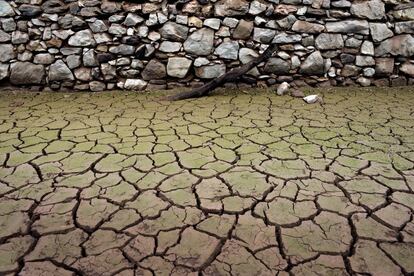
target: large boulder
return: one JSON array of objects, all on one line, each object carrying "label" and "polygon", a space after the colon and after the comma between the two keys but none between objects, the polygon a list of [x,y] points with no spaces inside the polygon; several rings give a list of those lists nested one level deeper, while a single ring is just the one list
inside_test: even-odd
[{"label": "large boulder", "polygon": [[382,19],[385,15],[385,7],[384,3],[380,0],[370,0],[372,1],[359,2],[353,3],[350,10],[352,14],[358,17],[363,18],[372,19],[370,20]]},{"label": "large boulder", "polygon": [[414,55],[414,37],[411,35],[406,34],[408,35],[401,35],[395,36],[384,41],[375,49],[375,55],[378,56],[383,56],[387,54],[395,55],[396,56],[398,55],[408,57]]},{"label": "large boulder", "polygon": [[169,40],[177,41],[181,42],[186,40],[188,35],[188,27],[178,24],[174,22],[168,22],[164,24],[164,25],[160,30],[161,35],[164,39]]},{"label": "large boulder", "polygon": [[45,71],[44,66],[35,64],[28,62],[18,62],[11,64],[10,80],[11,84],[20,85],[41,84],[44,79],[45,75]]},{"label": "large boulder", "polygon": [[6,17],[15,15],[15,13],[13,9],[8,2],[4,0],[0,0],[0,17]]},{"label": "large boulder", "polygon": [[323,75],[325,70],[325,65],[324,60],[320,52],[316,51],[317,52],[314,52],[306,58],[306,59],[302,64],[300,69],[300,73],[307,75]]},{"label": "large boulder", "polygon": [[216,16],[223,16],[221,17],[231,16],[244,15],[248,13],[249,9],[249,2],[245,0],[219,0],[214,6],[214,11]]},{"label": "large boulder", "polygon": [[66,64],[66,63],[61,60],[57,60],[56,62],[52,64],[49,68],[49,82],[58,81],[73,81],[74,77],[71,70],[70,70]]},{"label": "large boulder", "polygon": [[189,59],[184,57],[172,57],[168,59],[167,70],[167,74],[172,77],[179,78],[184,78],[187,74],[192,64],[192,60]]},{"label": "large boulder", "polygon": [[199,56],[205,56],[211,54],[214,44],[214,31],[208,28],[203,28],[191,34],[188,38],[184,43],[184,50],[188,53],[193,54]]}]

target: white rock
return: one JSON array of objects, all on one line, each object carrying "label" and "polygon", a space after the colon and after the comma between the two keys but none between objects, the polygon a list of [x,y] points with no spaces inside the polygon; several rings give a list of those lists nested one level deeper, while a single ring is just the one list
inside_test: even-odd
[{"label": "white rock", "polygon": [[145,81],[141,79],[128,79],[125,81],[124,88],[124,89],[131,90],[144,90],[146,87],[148,83]]},{"label": "white rock", "polygon": [[318,102],[319,98],[319,96],[317,95],[310,95],[303,98],[303,99],[306,103],[311,104]]},{"label": "white rock", "polygon": [[289,89],[290,85],[286,82],[283,82],[282,85],[281,83],[277,89],[277,94],[280,96],[284,95],[285,94],[286,94]]},{"label": "white rock", "polygon": [[216,18],[210,18],[205,20],[204,19],[204,23],[203,25],[211,28],[215,30],[218,30],[220,27],[221,22],[220,19]]}]

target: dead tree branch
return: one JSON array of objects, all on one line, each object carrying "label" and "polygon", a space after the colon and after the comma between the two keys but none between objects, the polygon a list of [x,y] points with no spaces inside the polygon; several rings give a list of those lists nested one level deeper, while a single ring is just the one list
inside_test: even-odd
[{"label": "dead tree branch", "polygon": [[171,101],[175,101],[205,96],[218,87],[227,82],[235,81],[240,77],[258,65],[262,62],[270,58],[277,49],[277,44],[271,44],[259,57],[242,66],[235,68],[202,86],[194,89],[191,91],[182,92],[168,97],[167,99]]}]

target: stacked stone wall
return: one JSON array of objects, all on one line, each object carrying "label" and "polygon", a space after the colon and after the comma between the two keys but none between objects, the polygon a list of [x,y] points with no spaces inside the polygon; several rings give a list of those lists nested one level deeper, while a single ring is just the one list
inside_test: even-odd
[{"label": "stacked stone wall", "polygon": [[139,1],[58,0],[0,0],[0,82],[2,86],[18,86],[42,89],[64,90],[68,89],[98,91],[118,88],[131,90],[160,89],[188,86],[197,86],[257,57],[271,43],[279,43],[279,51],[270,59],[252,70],[234,86],[270,86],[286,81],[298,86],[305,85],[319,86],[330,85],[394,86],[414,84],[414,2],[403,0],[379,0],[359,1],[337,0],[215,0],[172,1],[162,0]]}]

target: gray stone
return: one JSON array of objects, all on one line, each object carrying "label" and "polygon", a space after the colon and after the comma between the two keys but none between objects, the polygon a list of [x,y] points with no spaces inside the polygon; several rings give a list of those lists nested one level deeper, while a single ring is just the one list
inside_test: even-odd
[{"label": "gray stone", "polygon": [[168,53],[172,53],[179,52],[181,48],[182,44],[182,43],[179,42],[163,41],[160,46],[159,49],[160,51]]},{"label": "gray stone", "polygon": [[277,75],[279,75],[288,74],[291,68],[290,63],[282,59],[278,58],[270,58],[266,64],[264,68],[264,72],[267,73],[273,73]]},{"label": "gray stone", "polygon": [[216,16],[226,17],[227,16],[231,16],[244,15],[248,13],[249,9],[249,3],[245,0],[219,0],[214,6],[214,11]]},{"label": "gray stone", "polygon": [[8,77],[9,75],[9,66],[10,68],[9,64],[1,64],[0,62],[0,81]]},{"label": "gray stone", "polygon": [[276,21],[277,25],[281,28],[285,30],[290,30],[295,22],[297,21],[297,18],[293,15],[291,14],[286,17],[282,19]]},{"label": "gray stone", "polygon": [[76,68],[78,69],[74,70],[74,74],[76,78],[77,79],[83,81],[88,81],[92,80],[91,69],[89,68],[82,67],[80,68]]},{"label": "gray stone", "polygon": [[48,53],[42,53],[35,55],[33,62],[36,64],[42,64],[47,65],[53,63],[55,59],[54,56]]},{"label": "gray stone", "polygon": [[205,56],[211,54],[212,50],[213,50],[214,40],[214,31],[210,29],[206,28],[203,28],[191,34],[188,38],[184,43],[184,49],[187,53],[192,54],[199,56]]},{"label": "gray stone", "polygon": [[365,87],[367,87],[371,85],[371,80],[367,78],[363,77],[359,77],[356,81],[358,83],[362,86]]},{"label": "gray stone", "polygon": [[375,61],[373,57],[369,56],[364,56],[358,55],[357,57],[356,55],[356,60],[355,64],[358,66],[362,67],[371,66],[375,65]]},{"label": "gray stone", "polygon": [[44,79],[45,75],[45,70],[43,65],[36,65],[32,63],[28,62],[17,62],[12,64],[11,65],[10,80],[11,84],[20,85],[41,84]]},{"label": "gray stone", "polygon": [[116,71],[116,67],[111,65],[107,63],[103,64],[101,64],[100,69],[101,69],[101,73],[103,76],[105,81],[107,81],[114,80],[116,77],[117,76]]},{"label": "gray stone", "polygon": [[414,64],[407,62],[403,64],[402,64],[400,68],[400,71],[412,77],[414,77]]},{"label": "gray stone", "polygon": [[192,60],[189,59],[184,57],[173,57],[168,59],[167,70],[167,74],[172,77],[179,78],[184,78],[187,74],[192,64]]},{"label": "gray stone", "polygon": [[223,21],[223,25],[224,25],[230,28],[236,28],[237,24],[238,26],[239,21],[238,19],[229,17],[225,17]]},{"label": "gray stone", "polygon": [[307,75],[323,75],[324,73],[325,65],[324,60],[320,52],[316,51],[309,55],[302,64],[300,68],[300,73]]},{"label": "gray stone", "polygon": [[316,38],[315,43],[317,48],[321,50],[329,50],[340,49],[344,47],[344,42],[341,34],[322,33]]},{"label": "gray stone", "polygon": [[89,24],[90,29],[95,33],[100,33],[108,31],[108,27],[105,23],[104,21],[100,20],[95,20],[94,22]]},{"label": "gray stone", "polygon": [[405,33],[410,34],[414,34],[414,21],[408,21],[404,22],[399,22],[395,23],[395,30],[397,34],[401,34]]},{"label": "gray stone", "polygon": [[263,12],[267,9],[267,5],[259,1],[255,0],[252,2],[251,2],[249,10],[249,14],[256,15],[257,15]]},{"label": "gray stone", "polygon": [[188,33],[188,27],[178,24],[174,22],[166,22],[160,30],[161,35],[164,39],[169,40],[177,41],[181,42],[187,39]]},{"label": "gray stone", "polygon": [[95,51],[96,50],[90,49],[86,51],[85,51],[82,58],[83,60],[83,65],[87,67],[94,67],[99,65],[99,64]]},{"label": "gray stone", "polygon": [[15,15],[15,13],[12,7],[4,0],[0,0],[0,17],[6,17]]},{"label": "gray stone", "polygon": [[57,60],[56,62],[52,64],[49,68],[49,82],[58,81],[73,81],[74,77],[71,71],[65,63],[61,60]]},{"label": "gray stone", "polygon": [[208,65],[210,62],[207,58],[203,57],[199,57],[195,59],[194,64],[195,67],[200,67],[206,65]]},{"label": "gray stone", "polygon": [[68,44],[71,46],[80,47],[94,46],[96,43],[93,34],[91,30],[84,30],[77,32],[69,38]]},{"label": "gray stone", "polygon": [[213,65],[209,65],[198,67],[195,68],[195,72],[197,77],[204,79],[211,79],[216,78],[226,73],[226,68],[225,64],[211,64]]},{"label": "gray stone", "polygon": [[12,34],[12,43],[15,44],[24,44],[28,42],[29,41],[29,37],[27,33],[19,31],[14,31]]},{"label": "gray stone", "polygon": [[259,55],[257,52],[249,48],[241,48],[239,52],[239,58],[242,63],[242,64],[246,64],[251,61],[257,58]]},{"label": "gray stone", "polygon": [[371,23],[369,24],[371,35],[372,37],[374,42],[380,42],[394,35],[392,31],[388,28],[386,24],[382,23]]},{"label": "gray stone", "polygon": [[327,22],[326,24],[326,28],[327,32],[338,33],[356,33],[368,35],[369,33],[369,26],[368,21],[364,20],[343,20],[345,21],[333,22]]},{"label": "gray stone", "polygon": [[267,44],[271,42],[275,36],[276,35],[276,31],[271,29],[261,28],[254,28],[253,35],[253,40],[262,43]]},{"label": "gray stone", "polygon": [[129,13],[126,17],[124,22],[122,23],[126,26],[131,27],[137,26],[136,25],[141,23],[144,22],[144,19],[140,16],[134,13]]},{"label": "gray stone", "polygon": [[14,20],[13,18],[5,18],[1,20],[2,29],[7,32],[10,32],[16,30],[17,25]]},{"label": "gray stone", "polygon": [[81,57],[76,55],[71,55],[66,58],[66,62],[69,68],[72,69],[79,67],[81,64]]},{"label": "gray stone", "polygon": [[351,2],[350,2],[346,0],[341,0],[337,1],[332,1],[331,4],[333,7],[340,8],[347,8],[351,7]]},{"label": "gray stone", "polygon": [[16,54],[12,45],[10,44],[0,44],[0,62],[7,62],[15,58],[16,56]]},{"label": "gray stone", "polygon": [[363,18],[372,19],[370,20],[382,19],[385,15],[385,7],[384,3],[380,0],[370,0],[372,1],[359,2],[353,3],[350,10],[352,14],[358,17]]},{"label": "gray stone", "polygon": [[163,78],[166,76],[166,69],[164,64],[155,59],[151,59],[153,60],[150,60],[141,74],[144,80],[162,79]]},{"label": "gray stone", "polygon": [[119,24],[111,24],[111,25],[108,30],[108,33],[111,34],[115,36],[121,36],[126,34],[127,33],[127,29],[121,25]]},{"label": "gray stone", "polygon": [[105,90],[106,88],[106,84],[102,82],[98,81],[93,81],[89,83],[89,87],[92,92],[100,92]]},{"label": "gray stone", "polygon": [[11,39],[11,38],[10,34],[7,33],[1,30],[0,31],[0,41],[1,43],[10,41]]},{"label": "gray stone", "polygon": [[374,54],[374,46],[372,42],[370,41],[364,41],[361,47],[361,53],[365,55],[368,55],[373,56]]},{"label": "gray stone", "polygon": [[214,53],[215,54],[219,56],[221,58],[233,60],[237,60],[238,59],[239,45],[236,41],[228,41],[221,43],[216,49]]},{"label": "gray stone", "polygon": [[204,19],[203,25],[206,26],[215,30],[219,30],[221,24],[221,20],[217,18],[209,18],[205,20]]},{"label": "gray stone", "polygon": [[375,69],[373,68],[364,68],[363,71],[363,75],[366,77],[373,77],[375,74]]},{"label": "gray stone", "polygon": [[384,41],[375,49],[375,55],[378,56],[382,56],[387,54],[404,56],[407,57],[414,55],[414,37],[410,35],[406,34],[407,35],[401,35],[395,36]]},{"label": "gray stone", "polygon": [[362,40],[357,39],[353,37],[352,37],[348,39],[347,39],[345,43],[345,46],[351,48],[359,48],[362,44]]},{"label": "gray stone", "polygon": [[288,44],[301,42],[302,38],[302,36],[298,34],[287,34],[283,32],[275,36],[272,42],[272,43],[281,44]]},{"label": "gray stone", "polygon": [[122,45],[114,46],[110,47],[109,50],[110,53],[122,55],[130,55],[134,54],[135,50],[135,47],[131,45],[121,44]]},{"label": "gray stone", "polygon": [[412,8],[407,8],[394,11],[392,14],[397,20],[406,20],[404,21],[414,20],[414,7],[410,7]]},{"label": "gray stone", "polygon": [[42,11],[41,7],[34,5],[27,4],[23,4],[19,6],[18,9],[21,15],[22,16],[26,18],[32,18],[37,16],[41,14],[42,12]]}]

